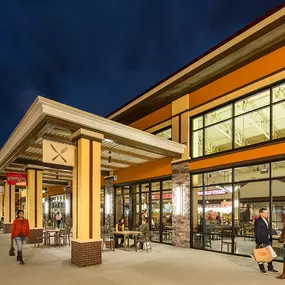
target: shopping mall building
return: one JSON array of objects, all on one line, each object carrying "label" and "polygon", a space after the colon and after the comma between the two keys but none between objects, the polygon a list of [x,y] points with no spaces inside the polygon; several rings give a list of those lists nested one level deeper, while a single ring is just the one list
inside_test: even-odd
[{"label": "shopping mall building", "polygon": [[[40,232],[45,225],[54,223],[56,213],[61,211],[65,223],[72,221],[73,230],[72,253],[73,262],[80,265],[87,252],[94,252],[96,258],[89,263],[101,263],[100,230],[103,225],[113,227],[118,219],[124,218],[128,229],[135,229],[146,216],[153,234],[153,241],[181,247],[216,251],[233,254],[248,255],[254,246],[253,224],[261,207],[269,209],[273,238],[273,246],[281,258],[278,233],[285,218],[285,8],[283,5],[213,48],[190,63],[132,100],[105,118],[100,117],[44,98],[38,97],[0,152],[0,166],[3,194],[0,194],[0,214],[4,216],[4,231],[9,232],[15,213],[15,207],[24,208],[34,232]],[[11,185],[6,178],[16,173],[27,174],[28,184]]]}]

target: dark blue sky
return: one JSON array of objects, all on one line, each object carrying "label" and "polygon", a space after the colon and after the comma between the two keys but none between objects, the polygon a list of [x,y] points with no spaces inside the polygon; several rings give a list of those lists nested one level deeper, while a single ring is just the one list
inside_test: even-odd
[{"label": "dark blue sky", "polygon": [[202,0],[198,1],[184,0],[114,0],[110,1],[86,0],[35,1],[31,0],[1,0],[0,7],[0,91],[1,98],[0,117],[1,121],[0,134],[0,147],[5,142],[38,94],[102,116],[106,115],[157,82],[187,63],[241,28],[250,23],[284,1],[278,0],[241,0],[237,1],[221,0]]}]

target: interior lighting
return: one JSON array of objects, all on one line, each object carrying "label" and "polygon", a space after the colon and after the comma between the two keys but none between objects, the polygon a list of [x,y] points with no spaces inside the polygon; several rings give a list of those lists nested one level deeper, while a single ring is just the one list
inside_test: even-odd
[{"label": "interior lighting", "polygon": [[176,187],[176,214],[179,215],[183,215],[184,213],[183,200],[184,202],[184,192],[183,185],[181,184]]},{"label": "interior lighting", "polygon": [[105,210],[106,208],[106,215],[110,215],[111,213],[111,196],[110,194],[106,194],[105,200],[106,198],[106,203],[105,208],[106,206]]}]

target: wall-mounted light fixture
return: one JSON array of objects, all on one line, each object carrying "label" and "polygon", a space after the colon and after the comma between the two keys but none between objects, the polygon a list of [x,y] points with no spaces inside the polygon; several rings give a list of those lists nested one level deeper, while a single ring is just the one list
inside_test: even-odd
[{"label": "wall-mounted light fixture", "polygon": [[183,184],[178,184],[175,189],[176,195],[176,215],[183,215],[184,213],[184,200],[185,196]]},{"label": "wall-mounted light fixture", "polygon": [[70,213],[70,200],[66,198],[65,201],[65,211],[66,215],[69,215]]},{"label": "wall-mounted light fixture", "polygon": [[106,194],[105,199],[105,207],[106,215],[111,215],[111,208],[112,204],[111,206],[112,201],[111,200],[111,196],[110,194]]}]

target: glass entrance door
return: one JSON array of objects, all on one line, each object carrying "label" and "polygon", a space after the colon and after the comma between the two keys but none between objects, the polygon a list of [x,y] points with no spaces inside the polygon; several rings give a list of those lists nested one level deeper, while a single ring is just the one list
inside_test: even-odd
[{"label": "glass entrance door", "polygon": [[115,212],[115,220],[117,224],[119,219],[124,218],[125,222],[125,228],[131,230],[138,228],[141,224],[143,219],[148,220],[150,230],[152,231],[152,241],[163,243],[172,244],[172,184],[171,180],[160,180],[160,181],[144,183],[138,183],[131,185],[116,187]]}]

